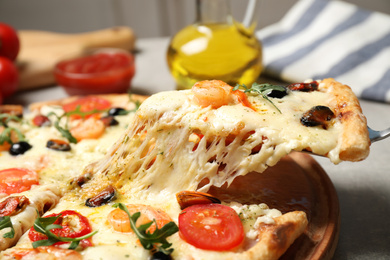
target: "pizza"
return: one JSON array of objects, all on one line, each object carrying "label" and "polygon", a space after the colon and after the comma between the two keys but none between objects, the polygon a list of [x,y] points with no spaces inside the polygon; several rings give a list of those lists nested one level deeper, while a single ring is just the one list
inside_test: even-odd
[{"label": "pizza", "polygon": [[[309,221],[304,211],[282,212],[263,203],[240,203],[235,194],[227,188],[237,176],[244,177],[250,173],[265,173],[266,169],[275,165],[292,151],[302,151],[328,157],[335,164],[345,161],[360,161],[368,156],[370,143],[365,119],[357,99],[349,87],[331,79],[327,79],[280,86],[261,84],[233,86],[217,80],[197,82],[190,90],[161,92],[147,98],[135,95],[116,95],[73,97],[61,100],[31,104],[29,112],[22,116],[15,107],[4,107],[1,116],[0,191],[3,197],[0,201],[0,246],[3,259],[278,259],[305,230]],[[223,196],[213,195],[209,191],[219,189]]]}]

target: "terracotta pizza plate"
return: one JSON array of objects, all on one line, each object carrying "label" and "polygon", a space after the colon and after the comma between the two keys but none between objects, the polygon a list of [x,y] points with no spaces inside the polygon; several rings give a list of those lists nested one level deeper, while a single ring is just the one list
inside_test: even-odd
[{"label": "terracotta pizza plate", "polygon": [[338,242],[340,219],[338,197],[333,184],[326,173],[316,161],[308,154],[294,152],[284,158],[276,165],[267,169],[264,173],[258,173],[254,172],[244,176],[237,177],[228,188],[224,186],[220,188],[212,187],[208,192],[214,195],[225,201],[234,200],[244,204],[265,203],[271,208],[276,208],[280,210],[284,213],[291,211],[298,210],[305,211],[308,217],[309,223],[307,228],[303,235],[301,235],[281,258],[285,260],[298,259],[331,259],[333,255]]}]

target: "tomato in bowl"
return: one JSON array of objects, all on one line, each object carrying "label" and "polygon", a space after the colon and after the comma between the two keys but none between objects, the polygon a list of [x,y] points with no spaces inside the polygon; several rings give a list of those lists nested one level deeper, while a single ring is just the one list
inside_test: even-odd
[{"label": "tomato in bowl", "polygon": [[106,48],[97,50],[88,55],[73,59],[59,62],[55,67],[54,73],[57,83],[62,86],[68,95],[85,95],[96,94],[119,93],[126,93],[130,88],[131,81],[135,73],[134,56],[130,53],[123,50]]}]

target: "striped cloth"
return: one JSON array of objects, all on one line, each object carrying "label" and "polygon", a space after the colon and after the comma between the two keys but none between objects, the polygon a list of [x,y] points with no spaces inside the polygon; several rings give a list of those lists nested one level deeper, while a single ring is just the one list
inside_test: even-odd
[{"label": "striped cloth", "polygon": [[358,97],[383,102],[390,102],[390,16],[381,13],[364,10],[348,3],[336,0],[299,0],[281,21],[258,31],[255,35],[263,42],[264,68],[264,75],[274,77],[289,82],[300,82],[307,79],[320,79],[332,77],[341,82],[350,86]]}]

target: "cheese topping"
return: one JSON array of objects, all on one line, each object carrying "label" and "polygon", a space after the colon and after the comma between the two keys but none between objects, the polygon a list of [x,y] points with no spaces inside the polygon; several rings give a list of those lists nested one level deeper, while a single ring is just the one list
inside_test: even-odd
[{"label": "cheese topping", "polygon": [[[236,102],[216,108],[199,106],[194,100],[194,95],[191,90],[163,92],[153,95],[144,102],[135,115],[124,118],[120,125],[129,124],[127,129],[123,134],[120,127],[115,127],[98,140],[84,140],[75,145],[71,152],[63,152],[49,151],[45,148],[36,148],[27,152],[26,156],[42,157],[43,164],[50,164],[50,172],[41,171],[41,178],[48,182],[81,175],[80,168],[92,176],[82,187],[67,192],[58,206],[46,214],[57,213],[70,208],[79,212],[90,220],[93,230],[100,231],[93,236],[95,247],[86,249],[81,253],[85,259],[107,258],[124,259],[128,257],[139,259],[147,258],[148,253],[137,242],[137,236],[113,231],[107,221],[107,216],[112,209],[112,202],[96,208],[89,208],[85,206],[86,199],[93,197],[110,185],[116,188],[115,203],[135,204],[140,203],[162,208],[176,223],[180,210],[174,194],[180,191],[187,190],[207,191],[212,185],[219,187],[226,183],[230,184],[236,177],[253,171],[262,172],[268,167],[274,165],[284,156],[294,150],[300,151],[307,149],[319,154],[330,156],[331,161],[338,163],[338,141],[341,125],[336,119],[327,129],[303,126],[300,122],[301,115],[314,106],[328,104],[329,94],[318,91],[309,93],[293,92],[282,99],[272,100],[281,112],[260,96],[247,97],[255,110]],[[280,211],[267,208],[266,204],[254,205],[244,205],[233,203],[229,204],[241,217],[248,239],[256,239],[260,223],[273,224],[273,218],[281,215]],[[42,143],[47,140],[48,136],[59,135],[53,128],[29,130],[27,138],[32,141],[33,147],[42,147]],[[173,234],[170,238],[178,255],[196,250],[181,240],[178,234]],[[199,257],[205,256],[223,257],[223,253],[196,251]],[[7,165],[21,163],[21,159],[2,156],[0,160],[7,160]],[[26,236],[20,241],[21,245],[30,243]],[[108,148],[113,140],[117,140],[113,147]],[[66,158],[72,158],[70,165]]]},{"label": "cheese topping", "polygon": [[256,239],[259,234],[259,227],[260,223],[271,224],[275,224],[274,218],[283,215],[280,211],[276,209],[270,209],[267,205],[263,203],[258,205],[257,204],[247,205],[243,205],[234,201],[227,205],[231,207],[235,210],[242,220],[246,234],[247,237],[251,239]]},{"label": "cheese topping", "polygon": [[[305,111],[319,104],[326,104],[329,97],[326,93],[318,92],[304,93],[295,91],[279,101],[274,99],[276,106],[281,110],[282,115],[267,101],[259,96],[250,96],[250,102],[255,105],[256,111],[240,104],[231,104],[214,109],[209,106],[202,108],[193,102],[192,90],[181,91],[163,92],[152,96],[142,104],[129,126],[126,132],[104,159],[99,161],[94,168],[94,178],[84,186],[82,194],[94,194],[108,183],[117,184],[126,196],[145,199],[166,201],[167,196],[172,198],[180,190],[195,190],[206,191],[211,185],[220,186],[226,182],[230,183],[234,178],[252,171],[262,172],[269,166],[275,165],[280,159],[291,151],[309,149],[316,153],[325,155],[338,148],[337,143],[342,125],[336,121],[327,129],[303,126],[300,122],[300,118]],[[337,151],[330,160],[338,163]],[[208,183],[202,187],[197,186],[206,178]],[[200,136],[198,144],[194,134]]]},{"label": "cheese topping", "polygon": [[[18,128],[22,131],[32,148],[21,156],[13,156],[6,152],[0,153],[0,169],[18,167],[27,168],[39,172],[40,184],[47,184],[66,185],[66,180],[70,180],[75,177],[79,176],[84,168],[98,158],[103,157],[127,127],[127,125],[134,113],[127,114],[129,115],[115,117],[119,124],[113,127],[107,127],[104,134],[98,139],[86,139],[82,140],[76,144],[71,144],[71,151],[58,151],[46,148],[46,144],[49,139],[64,139],[61,134],[53,125],[49,127],[37,127],[25,124],[20,125],[15,123],[11,126]],[[30,121],[37,113],[44,115],[48,115],[53,111],[59,116],[65,112],[58,106],[43,106],[38,112],[27,115],[26,119]],[[73,120],[72,124],[78,124],[80,120]],[[51,116],[52,123],[57,119]],[[67,120],[64,117],[62,121]]]}]

